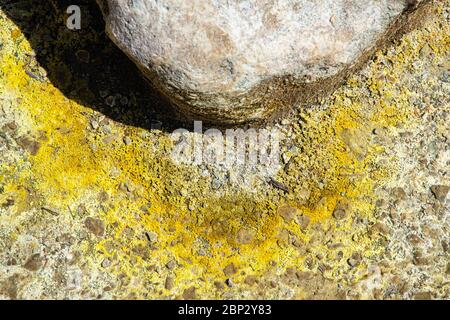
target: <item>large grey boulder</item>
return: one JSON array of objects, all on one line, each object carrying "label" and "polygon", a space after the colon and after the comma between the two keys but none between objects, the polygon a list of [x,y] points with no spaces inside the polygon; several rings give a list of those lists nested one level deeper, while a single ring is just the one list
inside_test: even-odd
[{"label": "large grey boulder", "polygon": [[223,124],[259,123],[275,118],[293,106],[305,105],[331,92],[352,72],[363,64],[375,50],[416,25],[430,9],[430,1],[426,0],[97,0],[105,16],[107,34],[136,63],[155,88],[162,92],[181,113],[188,118]]}]

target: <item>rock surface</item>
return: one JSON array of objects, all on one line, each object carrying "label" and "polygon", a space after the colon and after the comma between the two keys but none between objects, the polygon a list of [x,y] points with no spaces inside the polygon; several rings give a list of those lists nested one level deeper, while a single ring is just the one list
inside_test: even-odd
[{"label": "rock surface", "polygon": [[[126,97],[129,101],[112,109],[126,110],[129,118],[144,117],[147,110],[157,103],[139,77],[134,77],[126,60],[103,35],[103,25],[90,23],[80,32],[70,32],[60,24],[66,16],[66,8],[61,1],[58,18],[53,15],[54,7],[43,1],[30,6],[28,0],[0,5],[0,278],[0,299],[226,299],[449,299],[450,202],[445,193],[448,186],[450,79],[449,65],[450,1],[435,0],[433,11],[424,27],[405,36],[388,50],[380,51],[370,64],[357,73],[331,97],[307,109],[298,108],[284,119],[281,127],[286,138],[282,142],[281,158],[285,164],[273,180],[289,189],[289,194],[269,183],[259,171],[243,171],[215,166],[177,165],[171,160],[170,133],[115,119],[91,108],[114,97]],[[50,78],[35,78],[37,60],[44,56],[68,69],[68,88],[79,88],[81,79],[92,79],[84,85],[93,100],[76,103],[51,81],[51,68],[42,64]],[[91,52],[91,62],[78,72],[81,63],[73,59],[79,49]],[[84,0],[83,12],[92,14],[91,22],[101,20],[92,0]],[[43,41],[31,48],[19,25]],[[85,76],[86,69],[101,73],[101,78]],[[26,139],[40,144],[38,151],[22,141]],[[231,264],[236,272],[225,276],[224,269]],[[195,139],[199,134],[190,133],[189,138]]]},{"label": "rock surface", "polygon": [[290,107],[309,103],[332,92],[352,70],[358,68],[378,48],[416,24],[426,12],[427,0],[323,0],[319,1],[263,0],[220,1],[136,0],[130,1],[108,0],[98,0],[105,17],[107,32],[116,44],[137,64],[154,86],[160,91],[188,118],[224,124],[237,124],[247,122],[261,122],[275,117]]}]

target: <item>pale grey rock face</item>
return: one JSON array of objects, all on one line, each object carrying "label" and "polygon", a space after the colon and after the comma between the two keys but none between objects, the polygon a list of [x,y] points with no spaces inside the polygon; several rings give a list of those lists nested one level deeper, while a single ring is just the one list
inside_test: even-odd
[{"label": "pale grey rock face", "polygon": [[312,102],[316,98],[329,94],[337,84],[383,43],[406,28],[415,24],[426,11],[427,0],[184,0],[98,0],[105,16],[107,32],[116,44],[137,64],[154,86],[164,94],[186,117],[224,124],[236,124],[248,122],[261,122],[271,118],[288,108]]}]

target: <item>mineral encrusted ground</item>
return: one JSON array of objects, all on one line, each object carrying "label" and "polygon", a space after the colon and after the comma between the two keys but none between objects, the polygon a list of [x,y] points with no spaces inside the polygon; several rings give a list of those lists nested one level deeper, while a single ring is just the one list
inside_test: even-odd
[{"label": "mineral encrusted ground", "polygon": [[[59,10],[45,5],[32,6],[26,1],[16,3],[0,2],[0,298],[141,298],[145,299],[202,298],[343,298],[410,299],[449,298],[449,237],[448,170],[450,157],[448,148],[449,74],[449,1],[435,1],[433,15],[424,27],[406,36],[387,51],[379,52],[369,66],[353,77],[335,95],[306,111],[300,110],[275,126],[283,132],[282,151],[283,167],[275,176],[256,166],[253,171],[231,170],[218,166],[178,166],[169,156],[173,145],[169,135],[175,124],[169,122],[170,117],[160,112],[158,99],[148,93],[132,66],[101,33],[93,4],[82,8],[92,15],[81,33],[70,33],[55,16]],[[276,181],[287,188],[287,193],[267,181]]]}]

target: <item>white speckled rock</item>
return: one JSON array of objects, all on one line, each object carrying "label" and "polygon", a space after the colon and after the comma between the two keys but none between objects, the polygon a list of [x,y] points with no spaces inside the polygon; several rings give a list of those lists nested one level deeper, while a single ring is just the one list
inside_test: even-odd
[{"label": "white speckled rock", "polygon": [[427,0],[186,0],[98,0],[105,17],[107,32],[112,39],[140,68],[155,87],[159,90],[188,118],[224,124],[236,124],[250,122],[262,122],[275,117],[290,107],[310,103],[316,99],[330,93],[347,75],[366,61],[375,50],[417,23],[427,11]]}]

